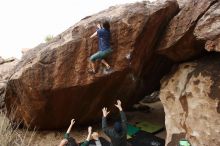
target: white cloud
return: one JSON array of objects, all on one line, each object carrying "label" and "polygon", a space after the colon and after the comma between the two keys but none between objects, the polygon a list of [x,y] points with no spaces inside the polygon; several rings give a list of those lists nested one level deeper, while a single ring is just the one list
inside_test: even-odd
[{"label": "white cloud", "polygon": [[43,42],[45,37],[49,34],[54,35],[54,36],[62,32],[84,17],[100,11],[109,7],[110,6],[117,4],[140,1],[142,0],[0,0],[0,56],[5,58],[13,56],[20,58],[21,56],[21,48],[32,48],[42,42]]}]

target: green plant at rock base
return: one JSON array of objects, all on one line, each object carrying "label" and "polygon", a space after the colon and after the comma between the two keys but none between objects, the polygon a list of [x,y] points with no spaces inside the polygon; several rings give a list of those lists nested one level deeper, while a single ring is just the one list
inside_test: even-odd
[{"label": "green plant at rock base", "polygon": [[45,42],[49,42],[50,41],[54,38],[53,35],[47,35],[45,38]]},{"label": "green plant at rock base", "polygon": [[36,133],[36,131],[31,131],[33,132],[28,131],[28,128],[23,131],[18,129],[18,126],[14,128],[12,128],[8,119],[5,115],[4,113],[0,112],[0,146],[30,146],[33,140],[33,138]]}]

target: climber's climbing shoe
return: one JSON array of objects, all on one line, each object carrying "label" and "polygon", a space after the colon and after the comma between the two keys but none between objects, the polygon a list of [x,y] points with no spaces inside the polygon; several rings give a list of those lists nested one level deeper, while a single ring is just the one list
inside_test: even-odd
[{"label": "climber's climbing shoe", "polygon": [[109,67],[110,68],[105,68],[103,71],[104,74],[109,74],[113,72],[113,70]]},{"label": "climber's climbing shoe", "polygon": [[89,69],[86,71],[91,74],[95,74],[97,72],[93,71],[95,70]]}]

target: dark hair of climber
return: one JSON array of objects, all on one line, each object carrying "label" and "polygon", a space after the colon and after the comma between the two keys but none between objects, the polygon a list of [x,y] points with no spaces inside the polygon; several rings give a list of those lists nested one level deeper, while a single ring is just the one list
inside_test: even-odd
[{"label": "dark hair of climber", "polygon": [[110,31],[110,25],[108,21],[104,21],[102,24],[103,28],[109,31]]}]

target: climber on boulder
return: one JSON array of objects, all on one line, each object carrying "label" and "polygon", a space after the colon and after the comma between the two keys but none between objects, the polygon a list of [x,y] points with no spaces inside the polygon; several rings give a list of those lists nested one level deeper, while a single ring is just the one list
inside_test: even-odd
[{"label": "climber on boulder", "polygon": [[115,122],[114,124],[114,128],[109,128],[107,125],[107,120],[106,118],[110,112],[108,110],[107,112],[107,108],[104,107],[102,110],[103,114],[102,123],[102,128],[104,132],[111,140],[111,146],[127,146],[127,121],[126,116],[121,106],[121,101],[119,100],[117,100],[117,104],[114,105],[119,109],[121,118],[121,122]]},{"label": "climber on boulder", "polygon": [[108,70],[110,69],[110,65],[106,62],[105,58],[110,54],[112,53],[112,50],[110,46],[110,35],[111,37],[110,29],[110,25],[108,21],[106,21],[102,23],[102,27],[100,24],[97,25],[97,29],[95,33],[89,37],[92,38],[96,36],[98,36],[98,39],[99,51],[94,54],[89,58],[90,66],[89,72],[95,73],[95,66],[94,62],[100,60],[101,60],[101,64],[102,62],[106,67],[107,71]]}]

